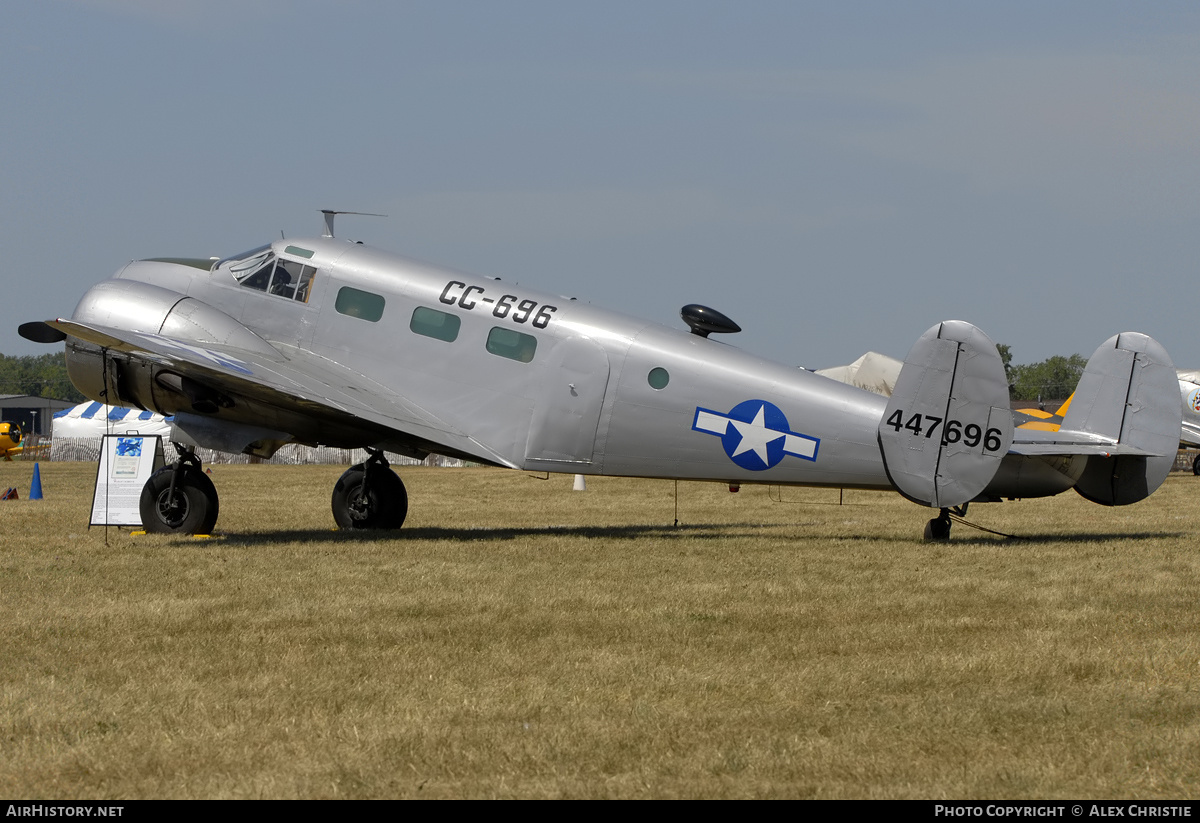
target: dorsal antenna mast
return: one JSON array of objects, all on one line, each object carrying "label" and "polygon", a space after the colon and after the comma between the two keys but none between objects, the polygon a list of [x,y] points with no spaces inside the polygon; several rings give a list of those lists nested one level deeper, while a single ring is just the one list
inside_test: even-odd
[{"label": "dorsal antenna mast", "polygon": [[321,211],[324,215],[325,229],[323,236],[331,238],[334,237],[334,219],[337,214],[345,214],[365,216],[370,216],[387,217],[387,215],[349,211],[343,211],[322,209]]}]

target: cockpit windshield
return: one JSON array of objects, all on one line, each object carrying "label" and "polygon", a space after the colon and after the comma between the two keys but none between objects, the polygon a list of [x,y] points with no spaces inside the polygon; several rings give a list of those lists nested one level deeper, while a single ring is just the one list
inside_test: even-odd
[{"label": "cockpit windshield", "polygon": [[244,276],[255,271],[274,256],[270,245],[264,245],[245,252],[222,259],[214,266],[214,271],[224,271],[231,274],[235,279],[241,281]]},{"label": "cockpit windshield", "polygon": [[269,246],[263,246],[218,262],[213,271],[227,273],[235,279],[240,286],[301,302],[307,302],[316,269],[312,266],[278,257]]}]

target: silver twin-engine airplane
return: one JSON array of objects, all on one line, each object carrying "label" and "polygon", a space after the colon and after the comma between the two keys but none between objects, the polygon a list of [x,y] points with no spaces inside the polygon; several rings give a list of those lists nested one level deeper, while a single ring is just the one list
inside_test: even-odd
[{"label": "silver twin-engine airplane", "polygon": [[71,318],[22,324],[21,335],[44,344],[65,341],[70,379],[90,399],[174,415],[172,438],[183,456],[151,477],[140,496],[143,527],[156,532],[207,533],[218,518],[218,494],[195,455],[196,447],[268,457],[285,443],[367,448],[370,458],[344,472],[332,492],[333,515],[342,529],[400,528],[408,508],[405,486],[384,460],[384,450],[420,458],[435,453],[508,468],[565,473],[867,489],[894,489],[909,500],[939,510],[924,530],[927,538],[948,539],[951,519],[971,502],[1054,495],[1071,488],[1103,506],[1143,500],[1163,482],[1175,458],[1182,421],[1175,370],[1163,347],[1143,333],[1122,333],[1109,338],[1092,357],[1058,431],[1015,430],[1004,369],[995,345],[982,331],[963,321],[943,321],[921,335],[906,358],[890,398],[761,358],[708,337],[741,329],[721,313],[692,303],[681,310],[690,333],[485,277],[445,270],[334,237],[331,211],[322,237],[281,240],[222,260],[156,259],[133,261],[83,295]]}]

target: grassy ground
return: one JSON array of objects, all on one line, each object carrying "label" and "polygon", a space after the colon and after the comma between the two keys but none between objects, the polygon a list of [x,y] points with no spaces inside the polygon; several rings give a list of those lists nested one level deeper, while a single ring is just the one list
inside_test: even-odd
[{"label": "grassy ground", "polygon": [[482,469],[409,469],[410,523],[394,536],[371,538],[334,532],[328,501],[338,467],[220,466],[212,470],[223,503],[218,536],[209,540],[148,537],[87,526],[95,465],[42,463],[43,501],[27,501],[31,463],[0,463],[0,488],[17,485],[23,499],[0,503],[0,796],[51,798],[389,797],[1194,798],[1200,793],[1200,561],[1194,548],[1200,478],[1173,476],[1156,496],[1133,507],[1104,510],[1070,493],[1055,499],[972,507],[970,519],[1024,539],[1007,539],[957,526],[948,546],[918,540],[928,512],[889,494],[833,491],[786,490],[776,503],[767,489],[680,483],[676,529],[674,483],[593,478],[586,492],[572,492],[572,478]]}]

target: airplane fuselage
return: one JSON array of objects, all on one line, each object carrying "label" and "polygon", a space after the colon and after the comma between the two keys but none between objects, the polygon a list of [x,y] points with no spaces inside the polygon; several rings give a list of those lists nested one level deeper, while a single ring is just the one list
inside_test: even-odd
[{"label": "airplane fuselage", "polygon": [[[207,417],[285,431],[297,442],[379,446],[407,453],[448,451],[482,461],[537,471],[890,489],[875,434],[886,399],[808,372],[762,359],[722,342],[497,280],[442,269],[360,245],[327,237],[275,242],[271,249],[277,260],[313,269],[303,300],[294,284],[280,293],[259,289],[209,261],[134,261],[83,297],[73,320],[158,335],[187,324],[197,342],[264,348],[234,326],[244,328],[292,363],[334,364],[407,398],[420,398],[421,409],[450,431],[468,432],[481,449],[441,448],[425,439],[382,436],[371,426],[306,421],[229,392],[231,403],[205,407]],[[158,373],[113,375],[105,387],[94,346],[83,346],[70,355],[73,379],[92,397],[115,392],[128,402],[168,414],[194,415],[195,396],[165,390]]]}]

